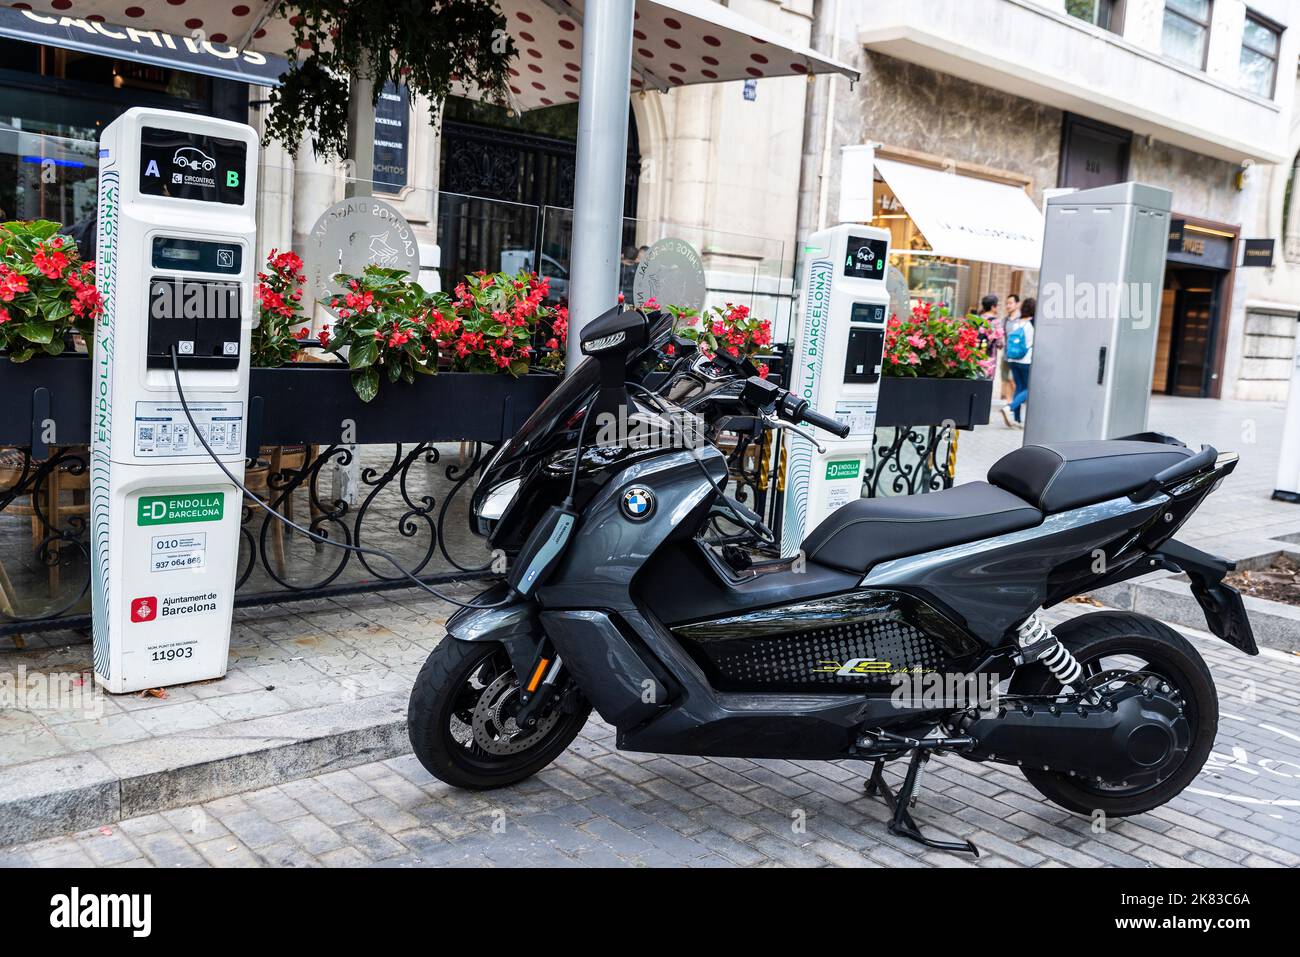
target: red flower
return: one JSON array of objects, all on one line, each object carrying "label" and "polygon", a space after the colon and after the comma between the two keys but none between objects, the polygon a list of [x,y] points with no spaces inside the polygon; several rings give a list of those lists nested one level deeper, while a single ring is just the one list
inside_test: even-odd
[{"label": "red flower", "polygon": [[33,263],[42,273],[46,278],[53,279],[61,278],[63,271],[68,266],[68,258],[55,247],[53,252],[43,245],[39,245],[33,256]]}]

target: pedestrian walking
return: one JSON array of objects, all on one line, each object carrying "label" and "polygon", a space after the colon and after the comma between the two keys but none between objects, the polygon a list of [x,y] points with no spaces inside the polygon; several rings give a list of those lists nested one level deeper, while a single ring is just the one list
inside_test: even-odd
[{"label": "pedestrian walking", "polygon": [[1014,392],[1011,402],[1002,408],[1002,415],[1008,427],[1023,428],[1022,411],[1028,396],[1034,337],[1034,318],[1036,310],[1036,299],[1027,297],[1020,305],[1018,316],[1007,323],[1005,341],[1006,359],[1014,384]]},{"label": "pedestrian walking", "polygon": [[979,343],[984,346],[989,360],[986,366],[986,378],[996,378],[999,341],[1001,337],[1001,327],[998,310],[999,300],[995,294],[988,294],[981,298],[979,318],[986,320],[987,325],[979,331]]}]

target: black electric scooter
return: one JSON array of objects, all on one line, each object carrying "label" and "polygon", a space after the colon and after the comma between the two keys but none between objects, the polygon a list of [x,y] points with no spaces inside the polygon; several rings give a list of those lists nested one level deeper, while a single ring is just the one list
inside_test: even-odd
[{"label": "black electric scooter", "polygon": [[[514,557],[509,576],[455,615],[416,680],[408,708],[414,754],[433,775],[459,788],[488,789],[515,783],[546,767],[570,744],[594,707],[616,730],[621,749],[694,755],[870,761],[868,792],[881,795],[895,812],[889,828],[932,846],[976,852],[973,845],[925,839],[908,811],[919,770],[935,752],[1014,765],[1048,798],[1073,812],[1130,815],[1158,807],[1182,791],[1200,770],[1214,742],[1219,709],[1211,673],[1193,646],[1169,627],[1137,613],[1089,612],[1050,629],[1037,612],[1078,594],[1162,568],[1184,572],[1214,634],[1248,654],[1258,654],[1240,595],[1221,581],[1232,564],[1172,540],[1176,530],[1236,465],[1236,455],[1192,451],[1166,435],[1024,447],[1001,458],[983,481],[918,496],[853,500],[816,526],[794,559],[771,559],[773,537],[754,513],[725,495],[729,462],[712,439],[768,427],[799,432],[809,425],[843,435],[844,426],[737,363],[670,350],[671,317],[613,309],[583,329],[584,360],[487,464],[473,499],[474,513],[491,546]],[[641,428],[640,441],[612,440],[595,425],[606,414]],[[885,761],[911,761],[897,795],[881,776]],[[740,532],[723,548],[709,535],[722,511]],[[750,556],[737,560],[736,539],[747,540]]]}]

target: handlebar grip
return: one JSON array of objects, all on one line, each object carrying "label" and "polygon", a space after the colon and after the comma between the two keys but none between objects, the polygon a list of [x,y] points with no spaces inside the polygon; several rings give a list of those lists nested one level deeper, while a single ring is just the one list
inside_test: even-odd
[{"label": "handlebar grip", "polygon": [[822,414],[810,408],[805,408],[799,416],[800,420],[808,424],[831,433],[842,439],[847,437],[850,431],[850,426],[836,419]]}]

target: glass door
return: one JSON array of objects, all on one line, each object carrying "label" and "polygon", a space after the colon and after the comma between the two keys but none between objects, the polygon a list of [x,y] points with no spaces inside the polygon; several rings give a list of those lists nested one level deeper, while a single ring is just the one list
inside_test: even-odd
[{"label": "glass door", "polygon": [[1209,396],[1217,337],[1219,274],[1207,270],[1181,269],[1176,272],[1177,284],[1174,300],[1173,322],[1168,391],[1174,395],[1200,397]]}]

